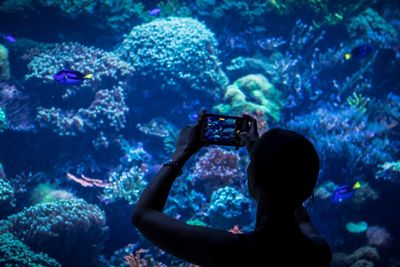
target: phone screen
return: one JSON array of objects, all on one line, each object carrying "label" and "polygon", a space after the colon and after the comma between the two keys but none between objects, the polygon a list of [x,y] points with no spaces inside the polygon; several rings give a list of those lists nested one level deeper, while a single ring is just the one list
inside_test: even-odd
[{"label": "phone screen", "polygon": [[241,117],[227,116],[212,114],[206,114],[206,119],[204,123],[203,132],[203,141],[207,144],[213,144],[233,146],[241,146],[239,134],[241,130],[246,130],[244,126],[246,121]]}]

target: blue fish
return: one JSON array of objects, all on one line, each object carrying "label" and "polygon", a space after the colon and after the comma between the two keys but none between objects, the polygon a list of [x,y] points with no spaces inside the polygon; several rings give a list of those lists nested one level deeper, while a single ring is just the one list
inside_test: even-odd
[{"label": "blue fish", "polygon": [[342,202],[347,199],[351,198],[354,194],[356,190],[360,188],[361,186],[360,182],[356,182],[353,186],[346,185],[338,187],[332,194],[331,198],[331,202],[337,204],[341,203]]},{"label": "blue fish", "polygon": [[158,16],[161,11],[161,9],[159,8],[155,8],[151,10],[150,9],[149,14],[151,16]]},{"label": "blue fish", "polygon": [[53,75],[53,79],[58,82],[62,84],[67,84],[76,85],[80,84],[86,79],[92,79],[94,75],[90,74],[84,74],[80,72],[74,70],[68,69],[63,69]]},{"label": "blue fish", "polygon": [[191,112],[193,113],[189,113],[188,116],[189,120],[193,122],[197,120],[198,118],[198,113],[196,112]]},{"label": "blue fish", "polygon": [[3,38],[7,41],[11,43],[15,43],[16,41],[16,39],[11,35],[6,34],[2,36],[4,37]]},{"label": "blue fish", "polygon": [[356,60],[364,58],[371,54],[373,50],[373,45],[371,44],[364,44],[353,48],[350,53],[346,53],[345,55],[345,59],[347,60],[354,59]]}]

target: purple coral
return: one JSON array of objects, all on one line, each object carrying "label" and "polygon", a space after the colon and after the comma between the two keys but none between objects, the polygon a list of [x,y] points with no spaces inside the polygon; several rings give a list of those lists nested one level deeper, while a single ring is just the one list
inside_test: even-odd
[{"label": "purple coral", "polygon": [[243,176],[243,171],[239,163],[239,158],[238,153],[217,147],[209,147],[207,152],[201,155],[193,167],[193,172],[192,177],[196,179],[199,182],[206,184],[205,190],[211,193],[215,189],[219,187],[229,185],[236,184],[242,180]]},{"label": "purple coral", "polygon": [[378,247],[385,247],[390,245],[392,240],[390,233],[383,227],[377,226],[370,226],[366,232],[366,235],[368,240],[368,244],[371,245]]}]

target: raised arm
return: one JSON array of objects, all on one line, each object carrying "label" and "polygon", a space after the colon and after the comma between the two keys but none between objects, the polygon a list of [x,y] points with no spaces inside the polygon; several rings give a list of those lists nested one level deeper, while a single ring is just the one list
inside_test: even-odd
[{"label": "raised arm", "polygon": [[230,253],[238,249],[239,243],[238,237],[229,232],[217,230],[205,227],[195,226],[189,225],[166,215],[162,213],[169,193],[173,183],[178,175],[180,169],[190,157],[193,154],[201,147],[199,134],[202,121],[201,117],[195,126],[187,126],[181,132],[178,138],[177,147],[172,159],[178,163],[178,166],[164,166],[153,179],[143,193],[134,210],[132,216],[132,222],[145,237],[154,244],[165,251],[184,260],[201,265],[214,265],[229,257]]}]

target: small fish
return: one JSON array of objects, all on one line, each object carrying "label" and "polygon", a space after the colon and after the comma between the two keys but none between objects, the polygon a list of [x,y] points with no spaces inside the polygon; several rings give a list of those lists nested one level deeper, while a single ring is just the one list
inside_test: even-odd
[{"label": "small fish", "polygon": [[371,54],[373,50],[373,45],[371,44],[364,44],[353,48],[350,53],[346,53],[345,55],[345,59],[347,60],[354,59],[356,60],[364,58]]},{"label": "small fish", "polygon": [[161,9],[159,8],[155,8],[151,10],[150,9],[149,14],[151,16],[158,16],[161,11]]},{"label": "small fish", "polygon": [[353,186],[346,185],[338,187],[332,194],[331,198],[331,202],[338,204],[349,198],[353,196],[356,190],[358,190],[361,186],[360,182],[356,182]]},{"label": "small fish", "polygon": [[86,79],[93,79],[93,75],[91,74],[84,74],[80,72],[74,70],[68,69],[63,69],[56,73],[53,77],[54,80],[62,84],[80,84]]},{"label": "small fish", "polygon": [[15,43],[16,41],[16,40],[13,36],[6,34],[4,34],[3,37],[5,40],[11,43]]}]

